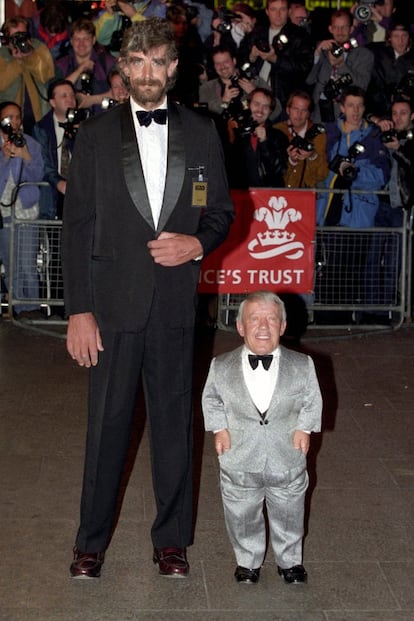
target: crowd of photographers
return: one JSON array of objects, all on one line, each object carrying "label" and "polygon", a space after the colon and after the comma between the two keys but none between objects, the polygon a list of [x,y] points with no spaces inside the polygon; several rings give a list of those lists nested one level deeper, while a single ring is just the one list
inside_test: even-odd
[{"label": "crowd of photographers", "polygon": [[[344,193],[324,193],[317,206],[317,224],[356,227],[400,225],[403,207],[412,206],[414,169],[413,148],[414,57],[412,21],[394,0],[357,0],[350,11],[309,12],[301,1],[268,0],[266,8],[260,11],[241,1],[215,11],[207,2],[187,0],[108,0],[94,3],[99,8],[93,13],[90,4],[50,0],[31,2],[6,0],[6,20],[1,30],[0,65],[0,194],[3,231],[0,235],[0,255],[4,257],[6,250],[2,239],[8,235],[11,187],[23,181],[47,181],[49,186],[19,194],[18,201],[24,218],[61,219],[66,177],[79,123],[125,101],[129,97],[116,63],[124,31],[132,22],[152,16],[165,17],[171,25],[179,54],[178,74],[172,98],[214,119],[223,144],[230,187],[338,188]],[[352,194],[351,189],[374,191],[389,189],[389,200],[380,199],[376,194]],[[79,13],[79,5],[89,5],[89,14]]]}]

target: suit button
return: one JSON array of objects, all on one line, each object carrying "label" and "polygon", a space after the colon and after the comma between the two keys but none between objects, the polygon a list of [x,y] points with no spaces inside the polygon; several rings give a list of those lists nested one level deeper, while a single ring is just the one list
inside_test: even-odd
[{"label": "suit button", "polygon": [[268,424],[268,420],[264,421],[264,424],[267,425]]},{"label": "suit button", "polygon": [[263,421],[260,421],[260,425],[263,425]]}]

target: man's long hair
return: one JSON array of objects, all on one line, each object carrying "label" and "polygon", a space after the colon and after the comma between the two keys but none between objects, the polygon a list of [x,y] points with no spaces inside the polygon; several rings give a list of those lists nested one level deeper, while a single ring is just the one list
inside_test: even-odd
[{"label": "man's long hair", "polygon": [[[167,45],[167,62],[170,63],[178,58],[178,53],[171,28],[167,20],[157,17],[153,17],[140,22],[135,22],[125,33],[123,37],[119,60],[120,73],[128,89],[129,89],[129,80],[122,70],[123,65],[128,62],[129,54],[135,52],[141,52],[148,55],[149,50],[163,45]],[[167,80],[167,90],[169,90],[174,86],[175,80],[175,75]]]}]

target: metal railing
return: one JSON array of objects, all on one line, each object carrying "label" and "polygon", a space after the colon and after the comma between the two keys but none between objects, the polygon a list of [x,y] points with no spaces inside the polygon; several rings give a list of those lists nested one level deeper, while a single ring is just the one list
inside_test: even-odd
[{"label": "metal railing", "polygon": [[[413,209],[404,212],[403,224],[398,228],[384,227],[358,229],[339,227],[317,227],[315,239],[315,273],[313,293],[301,297],[307,313],[310,328],[338,325],[351,327],[363,321],[364,314],[375,315],[382,319],[386,316],[394,329],[411,320],[412,243]],[[12,210],[10,238],[10,268],[8,294],[9,309],[13,309],[22,304],[32,304],[44,308],[44,320],[49,322],[55,308],[64,307],[62,273],[60,256],[62,221],[38,220],[18,220]],[[222,329],[233,329],[238,307],[244,296],[239,294],[219,294],[217,325]],[[27,286],[28,267],[36,283],[36,293]],[[63,311],[57,321],[63,322]],[[40,323],[38,318],[31,323]],[[336,317],[341,319],[335,324]]]}]

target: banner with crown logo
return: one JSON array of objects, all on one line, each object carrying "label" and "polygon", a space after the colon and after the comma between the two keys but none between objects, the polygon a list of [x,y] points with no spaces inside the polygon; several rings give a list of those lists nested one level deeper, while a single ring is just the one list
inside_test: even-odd
[{"label": "banner with crown logo", "polygon": [[282,189],[254,189],[246,191],[231,191],[236,215],[228,237],[223,244],[203,260],[198,289],[200,293],[245,293],[263,289],[288,293],[310,293],[313,289],[315,225],[315,192],[309,191]]}]

